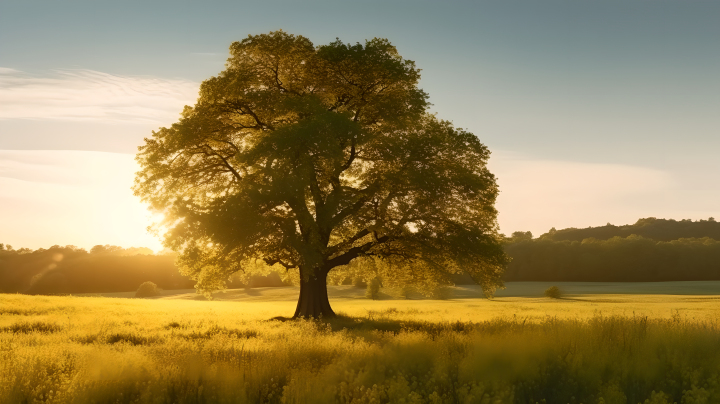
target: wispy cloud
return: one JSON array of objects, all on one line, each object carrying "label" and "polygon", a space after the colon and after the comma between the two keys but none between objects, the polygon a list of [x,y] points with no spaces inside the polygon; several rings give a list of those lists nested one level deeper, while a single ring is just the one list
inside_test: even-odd
[{"label": "wispy cloud", "polygon": [[176,120],[183,105],[194,105],[200,84],[186,80],[123,76],[114,75],[90,70],[64,70],[54,71],[50,76],[37,76],[13,69],[0,67],[0,120],[17,119],[88,121],[169,124]]}]

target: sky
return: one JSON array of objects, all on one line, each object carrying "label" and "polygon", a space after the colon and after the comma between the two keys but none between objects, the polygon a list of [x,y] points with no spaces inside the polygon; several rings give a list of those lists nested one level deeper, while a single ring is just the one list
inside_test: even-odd
[{"label": "sky", "polygon": [[404,58],[415,61],[422,70],[421,87],[428,93],[436,115],[474,133],[493,152],[488,166],[498,179],[501,193],[497,203],[501,232],[532,231],[536,237],[552,228],[631,224],[643,216],[697,220],[720,215],[720,1],[607,0],[567,1],[294,1],[77,1],[1,0],[0,5],[0,242],[33,249],[58,244],[89,248],[97,244],[162,248],[158,237],[146,231],[154,217],[130,191],[137,167],[133,154],[154,129],[175,123],[183,106],[195,104],[199,83],[223,70],[229,44],[245,37],[280,29],[307,37],[318,46],[338,39],[353,43],[376,37],[389,38]]}]

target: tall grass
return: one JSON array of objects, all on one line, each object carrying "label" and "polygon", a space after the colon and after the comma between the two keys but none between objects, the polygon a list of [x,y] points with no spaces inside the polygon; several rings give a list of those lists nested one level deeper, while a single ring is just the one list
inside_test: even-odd
[{"label": "tall grass", "polygon": [[[345,403],[716,403],[720,400],[720,324],[714,317],[696,321],[677,314],[669,318],[650,318],[643,316],[595,316],[588,319],[549,317],[540,320],[510,315],[480,322],[429,321],[420,310],[390,309],[370,311],[363,317],[342,316],[331,321],[267,321],[241,314],[242,304],[225,305],[202,302],[174,303],[120,299],[0,297],[0,302],[7,309],[0,317],[0,402],[7,403]],[[59,311],[45,310],[52,305],[65,308]]]}]

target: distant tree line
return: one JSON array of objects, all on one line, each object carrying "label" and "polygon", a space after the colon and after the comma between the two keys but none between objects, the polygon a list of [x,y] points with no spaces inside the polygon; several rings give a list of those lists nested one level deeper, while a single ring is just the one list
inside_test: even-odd
[{"label": "distant tree line", "polygon": [[[165,290],[193,288],[196,282],[180,274],[175,261],[176,256],[173,252],[156,254],[148,248],[140,247],[125,248],[109,245],[97,245],[89,251],[73,246],[53,246],[47,249],[42,248],[35,250],[25,248],[15,249],[11,246],[0,243],[0,293],[55,294],[135,292],[142,283],[150,282]],[[292,280],[282,279],[279,274],[267,269],[264,274],[252,275],[235,274],[227,283],[229,288],[273,287],[290,285]]]},{"label": "distant tree line", "polygon": [[142,282],[151,281],[163,289],[172,289],[193,288],[194,282],[180,275],[174,262],[175,255],[156,255],[148,248],[127,248],[107,245],[94,247],[89,251],[73,246],[53,246],[47,249],[32,250],[25,248],[16,250],[9,246],[0,244],[0,291],[7,293],[53,294],[76,293],[105,293],[135,291]]},{"label": "distant tree line", "polygon": [[639,219],[635,224],[616,226],[609,223],[605,226],[582,228],[583,229],[571,228],[557,230],[553,228],[547,233],[543,234],[538,238],[556,241],[582,241],[589,238],[594,238],[600,240],[606,240],[616,237],[624,238],[633,235],[659,241],[670,241],[685,238],[702,238],[706,237],[720,241],[720,223],[712,217],[706,220],[694,221],[687,219],[677,221],[672,219],[659,219],[651,217]]},{"label": "distant tree line", "polygon": [[713,218],[698,221],[684,220],[680,221],[651,218],[639,219],[634,225],[618,226],[609,225],[595,228],[553,230],[533,240],[531,232],[516,232],[506,240],[505,250],[512,259],[504,275],[504,281],[604,281],[627,282],[720,280],[720,225]]}]

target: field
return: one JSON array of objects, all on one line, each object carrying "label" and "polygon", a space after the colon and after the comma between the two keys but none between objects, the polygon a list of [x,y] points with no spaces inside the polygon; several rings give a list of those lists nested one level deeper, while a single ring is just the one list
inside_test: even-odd
[{"label": "field", "polygon": [[330,321],[289,321],[269,319],[293,313],[297,288],[233,290],[216,294],[213,301],[204,301],[188,291],[170,291],[155,299],[126,299],[121,296],[32,296],[0,294],[0,403],[99,403],[307,403],[654,403],[720,403],[720,282],[677,282],[656,284],[557,284],[565,294],[563,300],[541,297],[547,283],[512,283],[493,300],[482,299],[476,287],[456,287],[450,300],[399,299],[392,290],[385,290],[378,301],[364,299],[364,290],[341,286],[331,288],[331,303],[340,317]]}]

